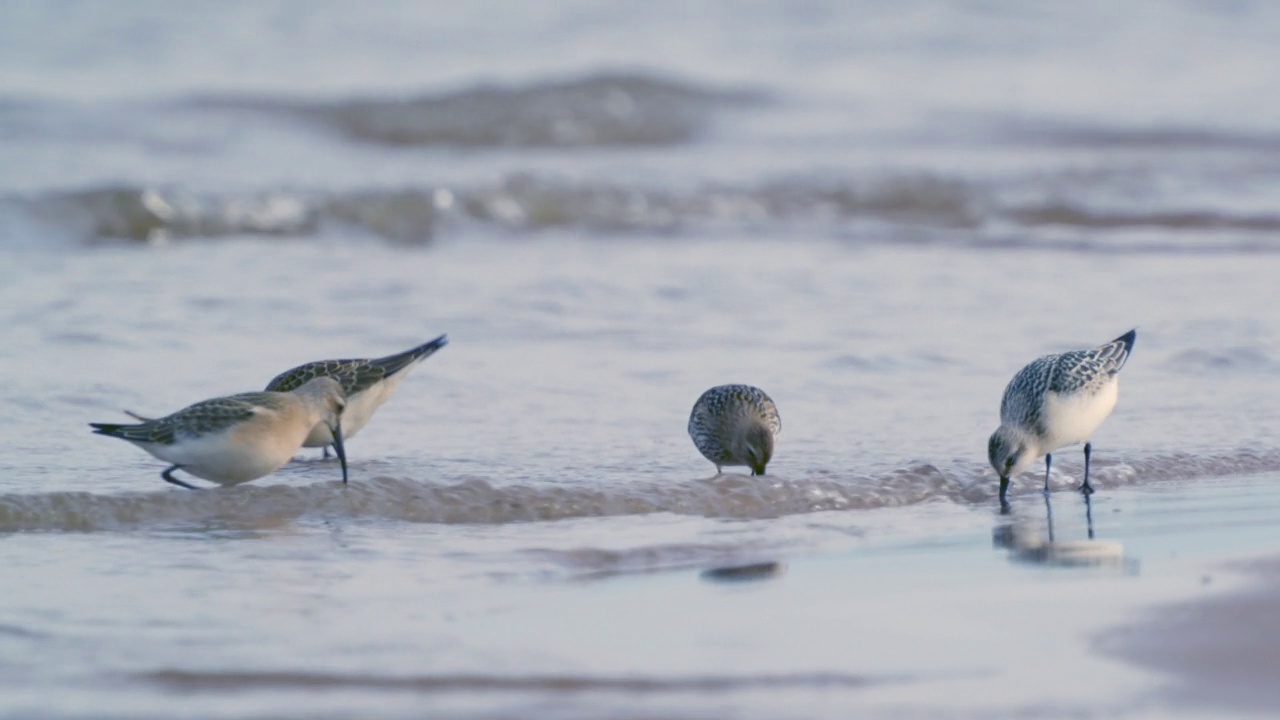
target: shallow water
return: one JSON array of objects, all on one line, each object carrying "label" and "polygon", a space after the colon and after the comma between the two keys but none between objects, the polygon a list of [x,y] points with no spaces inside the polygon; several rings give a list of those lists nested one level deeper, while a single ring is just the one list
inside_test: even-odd
[{"label": "shallow water", "polygon": [[[124,533],[16,534],[0,545],[4,566],[24,579],[6,593],[4,698],[13,716],[165,717],[180,703],[210,717],[401,717],[425,707],[457,717],[600,715],[625,708],[667,718],[714,713],[753,718],[803,713],[834,717],[854,708],[875,717],[983,717],[995,712],[1042,717],[1127,716],[1161,713],[1160,677],[1090,652],[1098,628],[1124,624],[1146,603],[1203,596],[1234,583],[1203,564],[1244,548],[1273,547],[1280,498],[1274,474],[1113,490],[1094,498],[1092,527],[1098,551],[1092,564],[1028,561],[1027,549],[1049,540],[1041,498],[1019,498],[1009,518],[991,508],[949,503],[732,522],[667,514],[484,526],[409,524],[331,518],[227,529],[194,527]],[[1054,537],[1060,547],[1087,542],[1083,502],[1067,493],[1054,497]],[[702,569],[776,562],[772,570],[729,582]]]},{"label": "shallow water", "polygon": [[[1280,17],[1268,7],[1141,4],[1124,9],[929,4],[816,6],[652,3],[627,9],[566,2],[532,13],[507,5],[384,4],[353,14],[340,5],[282,2],[267,6],[13,6],[0,11],[0,354],[7,413],[0,414],[0,544],[6,589],[0,602],[0,716],[170,717],[193,698],[208,717],[406,717],[426,707],[459,716],[847,716],[847,710],[928,717],[1159,715],[1152,676],[1090,654],[1089,637],[1146,603],[1193,594],[1209,560],[1276,550],[1280,345],[1276,134],[1274,57]],[[86,424],[170,412],[205,397],[260,388],[280,370],[314,359],[391,354],[447,332],[451,344],[417,368],[349,447],[352,485],[314,451],[249,486],[186,493],[161,482],[163,464],[128,444],[91,435]],[[1051,546],[1036,472],[1014,482],[1014,518],[999,518],[985,447],[1007,379],[1035,355],[1102,343],[1138,327],[1116,410],[1094,437],[1094,544]],[[778,404],[784,426],[768,476],[716,475],[684,433],[690,407],[704,389],[733,381],[764,387]],[[1054,457],[1054,540],[1086,541],[1077,447]],[[1086,701],[1035,679],[1062,666],[1099,689]]]}]

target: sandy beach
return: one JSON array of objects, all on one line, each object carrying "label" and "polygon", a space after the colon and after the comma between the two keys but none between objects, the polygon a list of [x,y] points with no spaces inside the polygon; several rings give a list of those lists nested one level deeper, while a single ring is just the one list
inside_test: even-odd
[{"label": "sandy beach", "polygon": [[1202,581],[1207,586],[1225,574],[1236,584],[1246,584],[1225,593],[1156,608],[1133,623],[1111,630],[1098,638],[1097,647],[1102,653],[1160,673],[1167,680],[1158,695],[1159,703],[1171,708],[1194,708],[1207,716],[1273,716],[1280,712],[1280,692],[1275,681],[1280,641],[1280,627],[1275,619],[1279,610],[1276,591],[1280,585],[1280,556],[1273,554],[1261,559],[1221,564],[1204,574]]}]

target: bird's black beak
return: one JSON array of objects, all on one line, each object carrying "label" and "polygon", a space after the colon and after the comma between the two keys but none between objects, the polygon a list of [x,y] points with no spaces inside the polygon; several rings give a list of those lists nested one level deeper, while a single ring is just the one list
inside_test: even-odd
[{"label": "bird's black beak", "polygon": [[337,422],[330,426],[331,433],[333,437],[333,446],[342,468],[343,481],[344,485],[348,483],[348,470],[341,428],[340,418]]},{"label": "bird's black beak", "polygon": [[1009,478],[1003,475],[1000,479],[999,499],[1002,504],[1006,504],[1006,499],[1007,489],[1009,485]]}]

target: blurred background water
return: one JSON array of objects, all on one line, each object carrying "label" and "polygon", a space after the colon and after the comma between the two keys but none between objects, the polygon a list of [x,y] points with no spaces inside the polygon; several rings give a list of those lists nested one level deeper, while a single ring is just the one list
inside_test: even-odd
[{"label": "blurred background water", "polygon": [[[870,539],[987,536],[996,486],[984,454],[1006,380],[1035,355],[1097,344],[1139,327],[1116,412],[1095,438],[1099,517],[1120,509],[1106,491],[1219,482],[1280,470],[1277,288],[1280,179],[1280,7],[1250,2],[1017,3],[959,2],[340,3],[285,1],[257,3],[61,2],[0,4],[0,363],[8,412],[0,416],[0,542],[9,581],[0,605],[0,662],[13,716],[167,716],[193,686],[231,689],[206,711],[224,717],[398,716],[443,691],[457,715],[568,715],[585,682],[599,711],[656,691],[652,712],[745,714],[760,693],[858,692],[887,674],[871,655],[798,663],[795,647],[724,687],[697,684],[743,658],[661,645],[630,665],[607,648],[544,636],[504,649],[489,626],[546,617],[522,603],[544,591],[583,600],[559,580],[810,556]],[[91,436],[85,422],[168,412],[205,397],[259,388],[281,370],[312,359],[389,355],[445,332],[451,345],[415,371],[350,447],[352,486],[314,452],[247,488],[181,493],[159,480],[160,463],[129,445]],[[778,402],[784,427],[767,477],[715,476],[684,433],[689,407],[705,388],[733,381],[760,385]],[[1078,483],[1078,451],[1055,457],[1055,487]],[[669,670],[658,690],[609,683]],[[1244,510],[1231,502],[1204,522],[1229,527]],[[259,672],[280,681],[266,690],[249,682]],[[552,667],[549,685],[518,685]],[[368,705],[383,689],[404,701]]]}]

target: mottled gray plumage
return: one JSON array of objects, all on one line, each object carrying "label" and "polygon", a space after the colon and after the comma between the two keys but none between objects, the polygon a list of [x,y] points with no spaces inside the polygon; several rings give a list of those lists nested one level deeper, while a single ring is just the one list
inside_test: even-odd
[{"label": "mottled gray plumage", "polygon": [[763,474],[772,455],[775,436],[780,433],[781,425],[776,405],[768,395],[758,388],[747,385],[733,384],[714,387],[706,391],[694,405],[688,424],[688,432],[699,451],[720,470],[725,466],[750,466],[753,474]]},{"label": "mottled gray plumage", "polygon": [[309,362],[279,374],[268,383],[266,391],[288,391],[299,387],[315,377],[326,376],[337,379],[348,396],[364,391],[377,383],[426,358],[447,344],[447,336],[443,335],[434,340],[406,351],[377,359],[340,359]]},{"label": "mottled gray plumage", "polygon": [[188,437],[195,437],[219,432],[251,418],[260,406],[280,410],[284,404],[276,392],[248,392],[198,402],[174,413],[160,418],[144,418],[142,423],[134,425],[91,423],[97,433],[132,441],[169,445]]},{"label": "mottled gray plumage", "polygon": [[[377,408],[387,400],[394,389],[413,366],[429,357],[448,343],[447,336],[443,335],[431,341],[409,350],[382,358],[370,359],[341,359],[310,362],[283,372],[272,379],[265,389],[269,392],[290,392],[319,377],[330,377],[339,384],[347,400],[343,423],[346,437],[353,437],[366,425]],[[333,441],[332,433],[321,423],[315,427],[304,443],[304,447],[324,447],[326,458]],[[125,413],[143,422],[152,421],[149,417],[125,409]]]},{"label": "mottled gray plumage", "polygon": [[1128,357],[1137,332],[1131,331],[1123,336],[1096,348],[1046,355],[1031,362],[1015,375],[1006,388],[1002,400],[1000,414],[1002,423],[1014,424],[1030,431],[1039,436],[1045,436],[1049,431],[1043,424],[1044,397],[1048,391],[1067,396],[1077,393],[1088,395],[1096,394],[1121,370]]},{"label": "mottled gray plumage", "polygon": [[1090,494],[1089,469],[1091,450],[1089,438],[1111,412],[1117,399],[1119,373],[1131,352],[1137,331],[1131,331],[1110,342],[1094,348],[1044,356],[1033,361],[1017,373],[1005,389],[1000,410],[1001,424],[989,439],[988,452],[989,462],[1000,478],[1000,500],[1004,503],[1010,477],[1025,469],[1042,455],[1046,459],[1045,492],[1048,492],[1052,452],[1059,448],[1084,442],[1085,467],[1082,491]]},{"label": "mottled gray plumage", "polygon": [[[353,437],[368,423],[374,413],[390,396],[396,387],[408,374],[411,369],[447,344],[447,336],[443,335],[431,341],[409,350],[382,358],[326,360],[307,363],[287,371],[272,379],[267,388],[271,390],[283,390],[299,386],[316,377],[331,377],[340,383],[348,401],[343,420],[344,428],[348,438]],[[323,425],[317,425],[304,443],[304,447],[324,447],[326,456],[332,440],[331,435]]]}]

